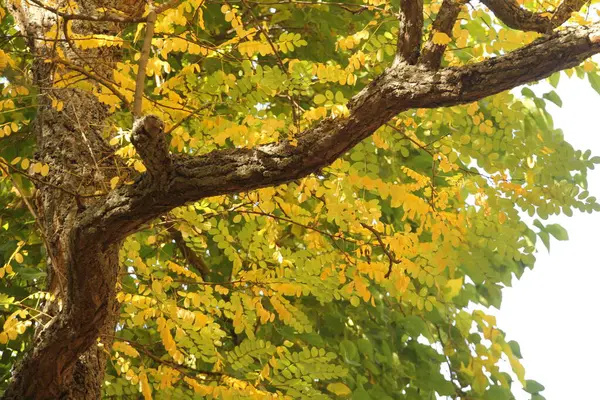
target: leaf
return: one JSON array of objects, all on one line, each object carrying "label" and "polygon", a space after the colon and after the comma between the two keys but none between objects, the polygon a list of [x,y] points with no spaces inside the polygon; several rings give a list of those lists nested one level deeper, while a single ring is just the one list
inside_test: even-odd
[{"label": "leaf", "polygon": [[140,391],[143,395],[144,396],[144,400],[152,400],[152,390],[147,379],[147,377],[145,373],[141,373],[139,377],[140,387]]},{"label": "leaf", "polygon": [[332,383],[328,384],[327,389],[330,392],[338,396],[340,396],[344,397],[350,395],[352,392],[349,387],[344,384],[340,382],[335,382],[337,383]]},{"label": "leaf", "polygon": [[556,239],[560,241],[564,241],[568,240],[568,234],[566,230],[561,225],[557,224],[550,224],[545,227],[546,231],[556,238]]},{"label": "leaf", "polygon": [[352,394],[352,399],[355,400],[371,400],[371,396],[369,396],[368,392],[362,388],[357,388],[359,389],[354,390]]},{"label": "leaf", "polygon": [[592,88],[599,94],[600,94],[600,76],[596,73],[588,73],[587,76]]},{"label": "leaf", "polygon": [[556,72],[549,77],[548,80],[552,87],[557,88],[560,78],[560,72]]},{"label": "leaf", "polygon": [[450,290],[446,293],[447,299],[451,299],[455,297],[459,294],[463,284],[463,277],[461,277],[456,279],[450,280],[447,281],[446,285]]},{"label": "leaf", "polygon": [[46,177],[49,173],[50,167],[49,169],[49,164],[43,164],[42,169],[41,167],[40,174],[44,177]]},{"label": "leaf", "polygon": [[117,176],[116,176],[112,178],[111,177],[110,184],[111,189],[115,189],[117,186],[120,180],[121,179]]},{"label": "leaf", "polygon": [[450,36],[445,33],[437,31],[435,31],[432,38],[432,42],[437,45],[446,45],[451,42],[451,40]]},{"label": "leaf", "polygon": [[371,359],[373,358],[373,347],[371,343],[368,339],[362,338],[357,341],[357,345],[358,349],[363,356],[365,356]]},{"label": "leaf", "polygon": [[562,101],[559,96],[555,91],[550,91],[552,92],[545,93],[543,96],[544,98],[549,100],[553,102],[555,104],[560,107],[562,107],[563,104]]},{"label": "leaf", "polygon": [[526,380],[526,384],[524,388],[525,391],[531,394],[536,394],[544,390],[545,388],[544,386],[534,380]]},{"label": "leaf", "polygon": [[550,251],[550,239],[549,235],[547,231],[542,231],[538,233],[538,235],[541,239],[548,251]]},{"label": "leaf", "polygon": [[522,87],[521,94],[524,96],[530,98],[536,98],[536,96],[534,92],[529,88],[528,87],[524,87],[523,89]]},{"label": "leaf", "polygon": [[518,358],[521,359],[522,357],[519,344],[518,343],[518,342],[510,340],[512,341],[507,342],[511,349],[513,354]]},{"label": "leaf", "polygon": [[492,386],[486,391],[485,395],[484,400],[510,400],[511,398],[510,391],[500,386]]},{"label": "leaf", "polygon": [[322,94],[318,94],[314,97],[313,101],[318,105],[325,103],[325,101],[328,99]]},{"label": "leaf", "polygon": [[39,162],[36,162],[32,167],[32,172],[38,174],[36,173],[41,173],[42,167],[43,169],[43,164]]}]

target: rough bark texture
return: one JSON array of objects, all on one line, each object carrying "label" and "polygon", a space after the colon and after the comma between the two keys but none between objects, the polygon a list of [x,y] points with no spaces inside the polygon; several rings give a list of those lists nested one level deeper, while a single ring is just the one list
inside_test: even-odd
[{"label": "rough bark texture", "polygon": [[[99,336],[112,337],[118,317],[118,304],[115,298],[115,290],[119,267],[118,254],[121,241],[97,242],[92,236],[82,235],[78,227],[79,214],[97,198],[91,197],[98,190],[107,191],[106,181],[115,175],[115,161],[111,156],[113,151],[101,136],[108,110],[92,94],[73,89],[51,90],[56,65],[44,61],[53,58],[53,49],[33,38],[41,38],[56,22],[56,14],[38,6],[24,3],[13,6],[13,13],[22,31],[33,39],[28,41],[32,52],[37,57],[32,69],[34,83],[40,88],[39,107],[34,127],[37,144],[36,160],[49,164],[53,172],[47,177],[50,184],[38,187],[36,202],[37,212],[47,240],[48,266],[47,290],[55,295],[59,301],[47,304],[44,311],[54,317],[36,330],[33,348],[15,368],[12,382],[2,398],[11,399],[100,399],[106,361],[106,350],[112,343],[105,341],[101,348],[96,341]],[[100,76],[108,76],[116,59],[111,49],[77,50],[67,42],[61,49],[74,65],[84,67],[86,58],[95,58],[103,61],[94,63],[94,72]],[[113,22],[78,20],[71,22],[72,31],[79,33],[116,32],[121,28]],[[103,1],[87,1],[80,4],[81,13],[93,15],[98,7],[116,7]],[[63,111],[59,112],[52,108],[48,93],[65,104]],[[138,14],[139,5],[129,4],[129,8],[122,9],[132,15]],[[60,187],[82,196],[77,197],[56,187]]]},{"label": "rough bark texture", "polygon": [[588,3],[588,0],[565,0],[558,6],[556,10],[549,10],[544,12],[536,13],[532,12],[521,7],[516,0],[481,0],[502,22],[511,28],[526,31],[535,31],[541,33],[548,33],[568,20],[573,12],[579,11],[584,4]]},{"label": "rough bark texture", "polygon": [[[54,317],[37,335],[34,346],[14,371],[13,381],[4,395],[4,399],[98,399],[106,360],[96,341],[100,335],[112,336],[118,315],[115,290],[118,273],[118,251],[122,240],[149,221],[180,205],[210,196],[235,193],[295,180],[327,166],[400,112],[413,108],[430,108],[471,102],[525,83],[542,79],[557,71],[575,66],[592,55],[600,52],[600,27],[581,27],[552,34],[509,54],[464,67],[435,70],[422,65],[410,65],[415,55],[401,44],[400,51],[406,60],[395,63],[351,100],[349,117],[325,120],[303,133],[294,147],[286,141],[245,149],[220,150],[196,157],[169,154],[161,121],[152,115],[138,120],[133,129],[133,142],[148,170],[135,184],[108,191],[105,182],[112,177],[115,160],[110,157],[111,151],[100,135],[106,116],[106,110],[92,95],[74,90],[52,91],[66,103],[63,112],[54,111],[48,103],[41,103],[36,124],[39,160],[52,165],[51,183],[91,196],[99,189],[109,192],[101,197],[74,198],[71,194],[46,186],[40,187],[37,204],[49,245],[50,288],[63,302],[62,308],[55,306],[52,310]],[[57,15],[52,13],[27,10],[14,10],[29,33],[40,37]],[[45,87],[51,86],[53,63],[37,62],[34,71],[36,82]],[[82,13],[93,15],[95,8],[108,6],[101,2],[87,2],[81,6]],[[417,43],[412,26],[420,26],[420,21],[406,25],[406,43]],[[99,75],[110,68],[111,53],[101,54],[108,64],[95,66]],[[78,29],[92,31],[98,22],[81,19]],[[139,3],[123,11],[132,18],[139,18]],[[49,56],[32,41],[32,48],[40,58]],[[115,22],[110,22],[101,29],[116,29]]]},{"label": "rough bark texture", "polygon": [[399,27],[397,49],[397,55],[410,64],[415,64],[419,58],[423,25],[424,21],[423,14],[423,0],[400,0]]},{"label": "rough bark texture", "polygon": [[420,62],[421,63],[430,69],[438,69],[441,64],[442,57],[447,46],[433,43],[433,37],[436,32],[441,32],[446,34],[451,37],[453,27],[457,19],[464,1],[458,0],[444,0],[433,24],[433,29],[430,37],[424,47]]}]

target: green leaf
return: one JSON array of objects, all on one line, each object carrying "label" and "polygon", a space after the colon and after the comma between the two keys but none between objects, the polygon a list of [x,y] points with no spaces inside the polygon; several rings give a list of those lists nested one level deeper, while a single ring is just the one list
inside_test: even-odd
[{"label": "green leaf", "polygon": [[367,357],[370,359],[374,358],[373,357],[373,347],[371,343],[368,339],[362,338],[357,341],[357,345],[358,349],[362,355]]},{"label": "green leaf", "polygon": [[524,87],[521,91],[521,94],[526,97],[529,98],[535,99],[536,97],[535,93],[529,88],[528,87]]},{"label": "green leaf", "polygon": [[342,396],[344,397],[352,393],[352,392],[349,387],[344,384],[340,382],[335,382],[337,383],[332,383],[328,384],[327,389],[330,392],[338,396]]},{"label": "green leaf", "polygon": [[548,78],[549,83],[555,88],[557,88],[560,78],[560,72],[557,72],[553,74]]},{"label": "green leaf", "polygon": [[371,400],[371,398],[368,393],[368,392],[361,388],[357,388],[352,394],[352,399],[355,400]]},{"label": "green leaf", "polygon": [[508,343],[513,353],[517,358],[521,359],[522,357],[520,347],[518,343],[518,342],[510,340]]},{"label": "green leaf", "polygon": [[486,391],[484,399],[487,400],[510,400],[511,398],[510,391],[507,389],[503,387],[499,386],[492,386]]},{"label": "green leaf", "polygon": [[345,339],[340,344],[340,348],[342,355],[348,363],[353,364],[358,364],[359,359],[358,352],[356,345],[352,341]]},{"label": "green leaf", "polygon": [[313,101],[318,105],[325,103],[325,101],[328,99],[322,94],[318,94],[314,97]]},{"label": "green leaf", "polygon": [[561,99],[558,94],[554,91],[553,91],[546,93],[542,96],[546,99],[549,100],[555,104],[560,107],[562,107],[563,104]]},{"label": "green leaf", "polygon": [[556,238],[556,239],[560,241],[564,241],[568,240],[568,234],[566,230],[561,225],[557,224],[550,224],[546,226],[546,231]]},{"label": "green leaf", "polygon": [[525,391],[531,394],[536,394],[544,390],[545,388],[544,386],[534,380],[526,380],[526,385],[524,388]]},{"label": "green leaf", "polygon": [[546,248],[547,248],[548,252],[550,251],[550,238],[548,232],[544,231],[542,231],[538,233],[538,235],[541,239]]},{"label": "green leaf", "polygon": [[593,89],[599,94],[600,94],[600,76],[597,75],[599,74],[593,73],[588,73],[588,79]]}]

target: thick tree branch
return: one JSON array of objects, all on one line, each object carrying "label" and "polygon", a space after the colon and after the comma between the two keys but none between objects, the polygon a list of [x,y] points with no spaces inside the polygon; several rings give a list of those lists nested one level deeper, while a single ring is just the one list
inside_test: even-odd
[{"label": "thick tree branch", "polygon": [[579,11],[588,0],[564,0],[555,11],[551,12],[534,13],[521,7],[516,0],[481,0],[481,2],[489,8],[496,16],[499,19],[510,28],[526,31],[535,31],[541,33],[548,33],[565,22],[570,18],[572,12]]},{"label": "thick tree branch", "polygon": [[96,236],[105,230],[106,239],[123,237],[142,224],[177,206],[209,196],[236,193],[289,182],[306,176],[330,164],[397,114],[408,109],[443,107],[472,102],[532,81],[540,80],[558,71],[576,66],[589,57],[600,52],[600,25],[566,30],[538,40],[516,51],[475,64],[461,67],[430,71],[418,66],[399,64],[387,70],[353,98],[348,105],[351,114],[345,118],[327,119],[300,135],[295,146],[286,141],[258,146],[251,149],[244,148],[220,150],[196,157],[185,155],[172,155],[172,168],[164,187],[152,186],[152,179],[143,179],[136,185],[123,187],[113,193],[97,209],[88,209],[80,222],[83,230],[94,227]]},{"label": "thick tree branch", "polygon": [[416,64],[420,53],[422,32],[424,20],[423,17],[423,0],[401,0],[400,4],[399,23],[399,28],[397,46],[397,56],[409,64]]},{"label": "thick tree branch", "polygon": [[458,17],[462,6],[466,2],[463,0],[444,0],[433,24],[433,29],[429,38],[423,49],[423,53],[419,62],[432,70],[439,69],[443,55],[447,46],[445,45],[434,43],[434,35],[439,32],[443,33],[451,37],[453,27]]}]

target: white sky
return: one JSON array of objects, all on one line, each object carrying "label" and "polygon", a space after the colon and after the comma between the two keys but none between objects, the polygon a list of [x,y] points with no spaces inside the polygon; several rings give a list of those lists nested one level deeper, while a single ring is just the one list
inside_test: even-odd
[{"label": "white sky", "polygon": [[[600,377],[600,311],[600,213],[588,214],[575,211],[573,217],[560,216],[549,221],[560,224],[568,230],[569,241],[559,242],[552,239],[550,255],[538,239],[537,263],[533,271],[529,270],[512,287],[504,289],[502,307],[500,311],[492,309],[497,318],[499,327],[507,333],[507,340],[516,340],[520,345],[527,379],[533,379],[544,385],[546,389],[541,393],[548,400],[574,400],[600,399],[599,381]],[[568,79],[563,73],[557,91],[563,101],[563,108],[552,105],[549,109],[554,118],[555,126],[563,129],[567,141],[577,149],[583,150],[592,149],[592,155],[600,155],[600,96],[589,85],[588,80]],[[590,195],[600,197],[600,165],[588,175]],[[517,396],[517,400],[530,399],[531,395],[521,391]],[[548,91],[545,84],[535,92],[539,94]]]}]

